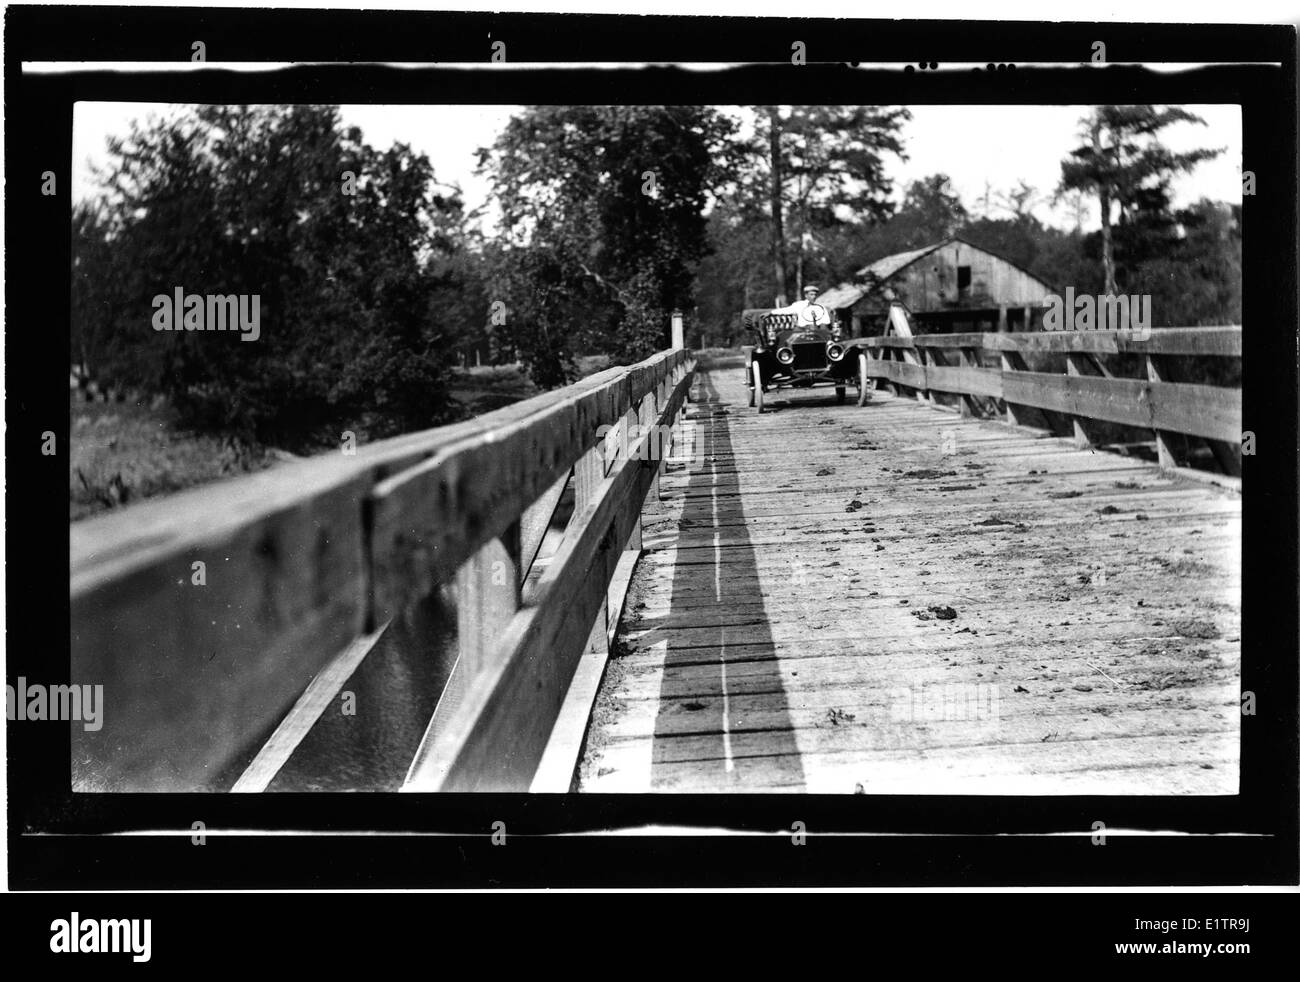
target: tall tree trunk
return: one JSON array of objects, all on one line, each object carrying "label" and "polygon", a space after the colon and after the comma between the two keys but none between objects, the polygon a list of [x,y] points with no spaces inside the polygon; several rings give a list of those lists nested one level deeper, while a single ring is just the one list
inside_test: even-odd
[{"label": "tall tree trunk", "polygon": [[1110,218],[1111,201],[1109,189],[1103,186],[1099,192],[1101,212],[1102,254],[1105,281],[1104,290],[1107,296],[1115,295],[1117,291],[1115,275]]},{"label": "tall tree trunk", "polygon": [[772,218],[772,253],[776,293],[775,306],[785,306],[787,302],[786,265],[786,248],[783,221],[782,192],[782,164],[780,148],[781,122],[779,116],[779,106],[770,106],[767,111],[769,124],[769,145],[771,174],[770,203]]},{"label": "tall tree trunk", "polygon": [[[1104,291],[1108,297],[1117,293],[1115,277],[1110,219],[1111,205],[1111,189],[1104,176],[1098,186],[1102,240],[1102,256],[1105,282]],[[1105,160],[1101,137],[1102,121],[1099,113],[1092,118],[1091,134],[1094,152],[1098,161]]]}]

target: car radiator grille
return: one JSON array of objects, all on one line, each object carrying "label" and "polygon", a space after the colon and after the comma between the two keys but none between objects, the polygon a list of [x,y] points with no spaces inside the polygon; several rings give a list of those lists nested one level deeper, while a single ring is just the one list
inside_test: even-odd
[{"label": "car radiator grille", "polygon": [[794,359],[792,366],[795,370],[824,370],[828,364],[825,345],[819,342],[805,343],[798,343],[793,346]]}]

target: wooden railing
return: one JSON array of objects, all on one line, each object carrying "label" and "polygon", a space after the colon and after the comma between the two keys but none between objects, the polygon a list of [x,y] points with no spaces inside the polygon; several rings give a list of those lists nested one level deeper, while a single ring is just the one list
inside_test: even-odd
[{"label": "wooden railing", "polygon": [[[1173,436],[1181,435],[1205,439],[1224,473],[1239,476],[1242,435],[1242,394],[1240,388],[1180,381],[1179,357],[1240,358],[1242,345],[1240,326],[1222,327],[1153,329],[1144,341],[1126,331],[987,333],[862,338],[844,343],[861,345],[872,351],[867,374],[915,394],[919,400],[934,402],[936,392],[959,396],[962,415],[979,414],[979,400],[996,400],[1010,423],[1026,423],[1026,406],[1068,423],[1079,446],[1095,443],[1090,431],[1095,420],[1153,431],[1160,464],[1169,469],[1178,465]],[[1107,356],[1137,355],[1143,378],[1119,377],[1106,365]],[[1025,355],[1065,355],[1065,372],[1030,371]],[[998,367],[988,367],[985,362],[996,359]]]},{"label": "wooden railing", "polygon": [[[466,422],[317,457],[72,525],[70,563],[72,682],[105,685],[101,730],[72,729],[74,791],[265,790],[365,660],[398,627],[403,611],[438,589],[455,595],[454,668],[407,770],[406,790],[567,790],[579,738],[556,728],[576,673],[587,681],[603,661],[611,583],[623,558],[638,551],[642,503],[656,486],[662,456],[645,443],[676,422],[691,383],[694,361],[679,348]],[[539,550],[566,487],[572,487],[575,508],[554,554],[539,563]]]}]

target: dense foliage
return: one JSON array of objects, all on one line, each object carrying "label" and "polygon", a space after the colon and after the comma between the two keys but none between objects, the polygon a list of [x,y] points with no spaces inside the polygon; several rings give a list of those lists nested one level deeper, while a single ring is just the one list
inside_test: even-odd
[{"label": "dense foliage", "polygon": [[[459,298],[467,284],[452,266],[462,209],[456,195],[436,195],[429,161],[401,144],[381,153],[362,142],[359,130],[342,131],[333,107],[206,107],[148,125],[112,145],[103,199],[77,209],[74,220],[74,352],[98,374],[119,383],[167,395],[185,422],[196,428],[294,447],[339,440],[340,427],[361,425],[374,435],[435,424],[446,410],[437,300],[450,287]],[[180,288],[188,294],[258,295],[261,327],[256,342],[244,342],[237,333],[153,331],[151,300]]]},{"label": "dense foliage", "polygon": [[734,163],[734,121],[708,107],[549,106],[528,108],[511,120],[492,147],[480,151],[480,168],[490,175],[501,212],[500,241],[489,254],[493,298],[505,305],[505,321],[498,333],[521,354],[539,384],[555,385],[573,377],[573,358],[580,353],[606,353],[623,362],[642,359],[665,346],[671,310],[693,306],[694,268],[708,250],[706,205],[732,174]]},{"label": "dense foliage", "polygon": [[[807,281],[832,286],[875,259],[960,235],[1009,259],[1060,289],[1152,293],[1157,325],[1240,323],[1241,208],[1203,200],[1182,211],[1171,206],[1170,180],[1218,151],[1169,152],[1158,139],[1165,126],[1198,119],[1169,107],[1099,107],[1082,119],[1079,146],[1063,149],[1061,185],[1045,193],[1022,183],[964,203],[943,173],[912,181],[896,207],[885,164],[906,152],[903,108],[762,106],[736,112],[681,106],[540,106],[519,110],[491,146],[479,150],[479,171],[490,180],[500,224],[484,233],[470,226],[458,191],[439,184],[426,157],[401,144],[375,150],[330,107],[205,106],[153,121],[111,145],[100,197],[74,210],[73,352],[100,378],[166,397],[189,426],[217,434],[294,448],[336,443],[344,427],[378,435],[436,424],[449,416],[449,369],[459,345],[488,345],[496,360],[521,360],[539,386],[572,381],[579,356],[602,355],[628,363],[665,346],[671,310],[687,311],[691,343],[736,344],[738,311],[792,298]],[[150,301],[179,287],[193,294],[258,294],[261,338],[249,344],[234,333],[155,332]],[[1033,214],[1050,192],[1103,219],[1097,233],[1046,226]]]}]

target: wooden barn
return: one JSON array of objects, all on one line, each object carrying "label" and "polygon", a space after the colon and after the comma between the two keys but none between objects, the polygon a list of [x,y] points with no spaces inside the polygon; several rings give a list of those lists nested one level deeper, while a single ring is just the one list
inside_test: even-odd
[{"label": "wooden barn", "polygon": [[883,333],[891,299],[905,303],[920,333],[949,333],[983,331],[1019,331],[1041,329],[1045,298],[1055,292],[1053,288],[1007,259],[955,236],[934,245],[882,258],[858,270],[852,283],[841,284],[821,295],[817,301],[835,312],[853,337]]}]

